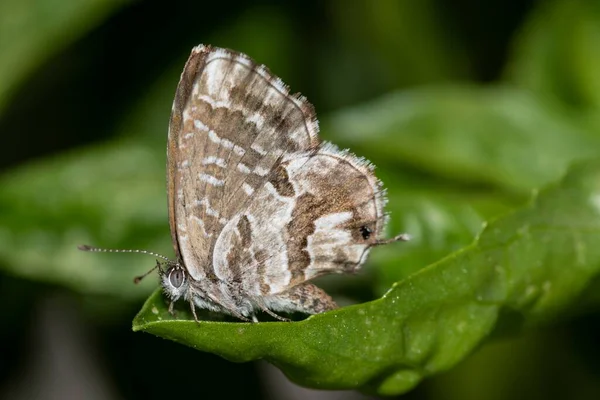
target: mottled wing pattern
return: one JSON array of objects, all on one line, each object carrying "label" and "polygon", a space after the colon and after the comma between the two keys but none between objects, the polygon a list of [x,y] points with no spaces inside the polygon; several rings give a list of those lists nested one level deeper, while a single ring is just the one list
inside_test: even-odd
[{"label": "mottled wing pattern", "polygon": [[257,65],[245,55],[224,49],[199,46],[194,48],[182,74],[173,106],[169,129],[168,148],[168,191],[171,233],[177,257],[196,281],[218,278],[228,279],[222,272],[223,264],[220,260],[213,266],[213,257],[231,257],[228,252],[223,253],[220,243],[238,244],[241,251],[250,245],[243,239],[234,239],[230,230],[224,228],[235,226],[243,232],[245,228],[251,229],[251,218],[245,211],[252,207],[252,213],[258,212],[260,208],[256,195],[263,192],[272,170],[289,155],[317,148],[319,144],[317,122],[313,108],[304,98],[290,95],[282,81],[270,74],[266,67]]},{"label": "mottled wing pattern", "polygon": [[383,213],[385,199],[380,182],[376,179],[368,162],[345,151],[340,151],[332,144],[324,143],[314,150],[286,155],[272,170],[263,186],[256,191],[248,206],[240,210],[227,224],[217,240],[213,257],[214,270],[220,280],[239,282],[247,295],[258,297],[278,294],[320,275],[355,271],[364,261],[369,249],[377,240],[384,228],[386,217]]}]

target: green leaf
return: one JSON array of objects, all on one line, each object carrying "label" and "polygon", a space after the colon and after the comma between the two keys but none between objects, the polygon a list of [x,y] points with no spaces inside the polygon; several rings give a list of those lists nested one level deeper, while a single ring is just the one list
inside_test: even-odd
[{"label": "green leaf", "polygon": [[336,142],[352,148],[359,148],[367,158],[378,157],[397,167],[406,166],[463,183],[493,186],[513,193],[522,193],[558,179],[572,161],[600,153],[599,139],[579,130],[567,116],[527,92],[508,87],[449,86],[428,88],[392,94],[367,104],[342,110],[324,121],[322,131],[336,138]]},{"label": "green leaf", "polygon": [[[356,1],[350,4],[341,0],[337,0],[331,8],[334,25],[343,37],[342,44],[363,50],[363,63],[373,56],[378,57],[382,74],[391,81],[387,87],[395,87],[456,79],[464,76],[465,65],[468,61],[465,49],[461,47],[458,38],[441,26],[439,11],[432,0],[426,0],[418,2],[399,2],[392,0],[379,1],[375,3],[367,0]],[[418,32],[420,46],[414,46],[414,36]]]},{"label": "green leaf", "polygon": [[[396,88],[466,78],[469,61],[465,50],[454,30],[444,29],[439,8],[433,0],[411,1],[379,0],[375,2],[367,0],[351,1],[338,0],[329,3],[330,18],[336,35],[323,41],[314,61],[320,64],[317,69],[315,78],[319,84],[315,88],[319,93],[321,104],[340,106],[354,104]],[[415,46],[415,37],[418,37],[419,46]],[[364,80],[357,77],[369,77]]]},{"label": "green leaf", "polygon": [[77,245],[90,244],[106,247],[145,247],[170,256],[165,187],[165,157],[163,148],[151,148],[137,142],[121,141],[29,165],[2,177],[0,185],[0,255],[1,265],[12,273],[27,278],[58,283],[82,292],[136,298],[147,295],[151,289],[150,281],[139,287],[133,285],[132,278],[152,267],[153,259],[138,255],[92,254],[78,251]]},{"label": "green leaf", "polygon": [[404,278],[424,267],[471,243],[479,232],[487,219],[509,210],[509,201],[500,196],[482,192],[465,190],[461,191],[441,188],[424,190],[417,190],[418,185],[404,185],[396,188],[397,182],[391,177],[385,181],[390,183],[389,202],[387,208],[391,213],[392,218],[388,228],[388,237],[403,231],[411,234],[411,240],[399,246],[384,246],[371,253],[367,267],[376,277],[375,293],[382,295],[395,282]]},{"label": "green leaf", "polygon": [[540,3],[516,39],[512,57],[506,73],[508,79],[520,87],[530,89],[546,98],[554,98],[579,109],[597,114],[600,107],[600,5],[597,1],[575,0],[558,0]]},{"label": "green leaf", "polygon": [[468,355],[494,331],[510,326],[517,328],[548,321],[574,310],[578,297],[600,270],[600,169],[600,159],[575,166],[562,181],[545,189],[526,206],[489,224],[473,244],[395,284],[383,298],[290,323],[268,322],[254,324],[205,321],[198,325],[189,318],[189,312],[179,311],[178,317],[171,317],[159,289],[151,296],[133,321],[133,330],[145,331],[239,363],[263,358],[281,368],[288,377],[299,384],[316,388],[341,389],[355,388],[384,395],[398,394],[410,390],[423,378],[449,369]]},{"label": "green leaf", "polygon": [[0,115],[12,91],[37,67],[46,59],[98,24],[120,5],[124,4],[124,0],[83,0],[75,1],[53,0],[38,0],[34,2],[18,0],[3,0],[0,4],[0,57]]}]

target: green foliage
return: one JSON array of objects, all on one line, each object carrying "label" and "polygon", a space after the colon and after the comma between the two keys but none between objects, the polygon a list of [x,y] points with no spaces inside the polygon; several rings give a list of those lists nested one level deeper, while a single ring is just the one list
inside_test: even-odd
[{"label": "green foliage", "polygon": [[508,67],[507,77],[520,86],[534,90],[537,94],[553,98],[582,111],[596,112],[600,107],[600,54],[600,3],[593,1],[575,0],[573,1],[555,1],[542,4],[523,29],[522,39],[515,44],[515,57]]},{"label": "green foliage", "polygon": [[401,162],[422,171],[465,183],[492,185],[506,191],[522,192],[557,179],[573,159],[600,154],[600,137],[589,137],[566,117],[561,109],[547,105],[529,92],[511,87],[475,87],[465,86],[437,87],[396,93],[371,103],[342,111],[336,114],[325,128],[343,143],[363,149],[365,153],[390,162]]},{"label": "green foliage", "polygon": [[149,293],[149,282],[145,282],[144,288],[132,288],[132,278],[153,266],[152,260],[141,257],[116,257],[109,255],[92,256],[76,250],[76,245],[84,243],[102,243],[106,246],[116,246],[120,243],[129,243],[133,246],[145,246],[166,253],[169,248],[164,239],[169,236],[164,213],[166,203],[164,183],[165,152],[131,141],[121,141],[55,159],[29,165],[2,179],[0,195],[0,254],[4,266],[14,273],[29,278],[61,284],[83,292],[124,297],[140,297]]},{"label": "green foliage", "polygon": [[[301,322],[285,323],[278,322],[253,324],[241,323],[203,322],[198,325],[185,313],[173,319],[159,290],[147,301],[133,323],[134,330],[143,330],[239,362],[265,358],[279,366],[290,379],[307,386],[334,389],[358,388],[384,395],[403,393],[415,386],[422,378],[450,368],[467,355],[488,336],[505,314],[518,314],[518,324],[528,325],[554,317],[574,301],[600,270],[600,167],[600,160],[573,168],[564,180],[535,196],[531,203],[489,224],[474,243],[394,285],[381,299],[311,317]],[[516,324],[514,317],[509,323]]]},{"label": "green foliage", "polygon": [[122,0],[87,0],[83,1],[37,0],[34,8],[30,2],[18,0],[3,0],[0,4],[0,51],[2,58],[0,65],[0,115],[11,92],[21,81],[47,58],[60,51],[69,43],[101,22],[117,5],[122,4]]},{"label": "green foliage", "polygon": [[[178,304],[176,318],[167,313],[167,304],[151,277],[138,288],[131,279],[154,265],[150,257],[77,252],[80,243],[119,248],[143,248],[168,255],[172,254],[167,218],[165,184],[165,142],[170,105],[186,53],[181,53],[129,109],[119,110],[112,140],[16,167],[0,175],[0,267],[5,274],[65,287],[85,295],[131,303],[150,295],[132,324],[135,331],[145,331],[239,363],[263,358],[281,368],[291,380],[312,388],[354,388],[383,395],[406,393],[424,378],[461,367],[475,349],[498,338],[570,317],[600,303],[592,294],[599,281],[600,173],[600,51],[600,9],[594,2],[564,0],[541,3],[515,37],[503,80],[487,86],[466,81],[470,75],[466,47],[439,22],[443,18],[433,2],[383,2],[329,2],[334,34],[311,54],[313,68],[306,91],[301,84],[303,54],[290,16],[277,7],[252,6],[193,43],[205,42],[244,51],[268,66],[296,90],[301,89],[318,107],[335,111],[320,114],[322,136],[373,161],[389,193],[392,218],[388,233],[409,232],[414,240],[374,249],[360,277],[335,277],[322,283],[346,308],[291,323],[268,322],[249,324],[219,320],[207,313],[199,326],[192,320],[186,304]],[[0,4],[0,117],[13,95],[38,67],[108,18],[121,2],[96,0],[80,2],[40,0],[38,10],[13,0]],[[467,398],[454,387],[457,398]]]}]

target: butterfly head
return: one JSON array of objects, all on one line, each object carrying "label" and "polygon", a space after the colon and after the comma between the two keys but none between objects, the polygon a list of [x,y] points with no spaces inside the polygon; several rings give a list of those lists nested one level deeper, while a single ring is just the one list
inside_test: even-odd
[{"label": "butterfly head", "polygon": [[177,263],[171,263],[166,270],[160,272],[162,286],[165,292],[172,300],[176,300],[184,296],[188,289],[189,281],[188,274],[184,267]]}]

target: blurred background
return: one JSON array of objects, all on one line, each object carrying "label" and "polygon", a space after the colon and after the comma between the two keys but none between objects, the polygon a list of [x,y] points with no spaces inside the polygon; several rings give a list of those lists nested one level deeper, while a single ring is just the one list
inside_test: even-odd
[{"label": "blurred background", "polygon": [[[557,180],[572,161],[599,153],[600,128],[600,2],[589,0],[508,1],[500,0],[376,0],[183,2],[104,0],[0,0],[0,304],[0,399],[66,399],[210,398],[232,396],[261,399],[365,399],[357,392],[327,392],[302,389],[288,382],[278,370],[265,363],[235,364],[150,335],[131,332],[131,321],[157,282],[154,277],[135,287],[131,279],[155,263],[149,256],[84,254],[75,249],[81,243],[117,248],[143,248],[172,256],[166,206],[165,165],[167,124],[177,80],[192,47],[204,43],[239,50],[267,66],[296,92],[301,91],[315,106],[321,122],[322,137],[373,161],[390,194],[391,232],[407,231],[415,237],[411,243],[374,250],[366,268],[358,277],[338,277],[323,284],[343,304],[378,298],[395,282],[472,242],[484,223],[524,203],[533,189]],[[403,397],[409,399],[600,399],[600,313],[585,308],[554,324],[492,339],[452,370],[427,380]]]}]

